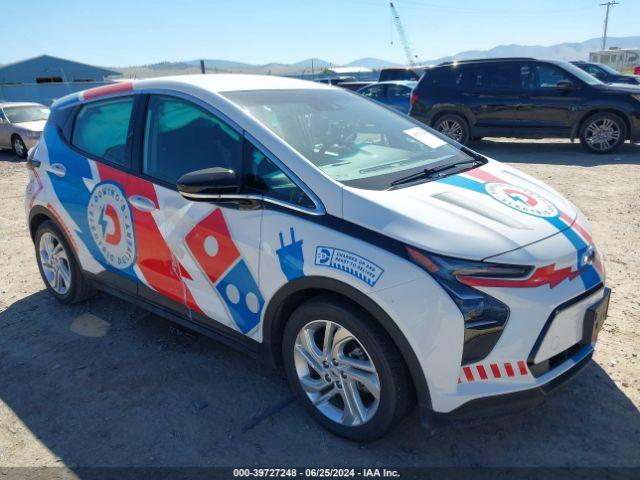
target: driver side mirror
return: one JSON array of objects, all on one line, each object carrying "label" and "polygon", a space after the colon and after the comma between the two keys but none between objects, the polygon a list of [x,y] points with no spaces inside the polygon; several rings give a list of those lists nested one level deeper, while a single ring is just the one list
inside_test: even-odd
[{"label": "driver side mirror", "polygon": [[557,82],[556,87],[559,90],[563,91],[567,91],[571,90],[575,88],[572,82],[567,80],[561,80]]},{"label": "driver side mirror", "polygon": [[241,183],[236,173],[232,170],[218,167],[190,172],[182,176],[177,182],[177,188],[179,193],[184,197],[190,200],[220,200],[222,195],[238,193],[240,191]]}]

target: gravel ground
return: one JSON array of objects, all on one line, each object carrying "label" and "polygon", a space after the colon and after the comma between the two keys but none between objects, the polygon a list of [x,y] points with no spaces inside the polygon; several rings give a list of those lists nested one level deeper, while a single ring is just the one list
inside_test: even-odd
[{"label": "gravel ground", "polygon": [[551,184],[578,205],[591,220],[596,241],[605,254],[609,286],[614,290],[608,317],[594,359],[584,372],[537,409],[524,415],[432,431],[420,428],[415,411],[398,429],[377,443],[362,445],[337,439],[314,424],[293,400],[281,375],[216,342],[175,330],[170,323],[104,294],[76,307],[59,305],[44,291],[25,224],[22,198],[27,179],[24,164],[5,151],[0,158],[0,468],[15,466],[264,466],[305,465],[452,466],[640,466],[640,336],[638,332],[640,252],[640,145],[627,145],[614,155],[597,156],[585,153],[579,145],[563,141],[509,141],[496,139],[475,144],[477,150],[521,169]]}]

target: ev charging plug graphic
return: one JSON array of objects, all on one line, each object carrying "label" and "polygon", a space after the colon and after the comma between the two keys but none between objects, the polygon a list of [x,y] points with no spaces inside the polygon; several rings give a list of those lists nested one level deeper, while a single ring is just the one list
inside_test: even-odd
[{"label": "ev charging plug graphic", "polygon": [[303,242],[302,240],[295,240],[294,228],[292,226],[290,229],[291,244],[285,245],[283,233],[279,233],[280,248],[276,252],[279,258],[280,267],[286,278],[290,281],[300,277],[304,276],[303,268],[304,262],[302,246]]}]

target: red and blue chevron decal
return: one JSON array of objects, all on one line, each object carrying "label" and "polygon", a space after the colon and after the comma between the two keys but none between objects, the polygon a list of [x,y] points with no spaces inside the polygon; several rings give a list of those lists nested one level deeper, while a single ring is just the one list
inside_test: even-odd
[{"label": "red and blue chevron decal", "polygon": [[[603,267],[594,249],[592,238],[576,221],[545,199],[524,189],[512,185],[498,177],[480,168],[476,168],[460,174],[436,180],[440,182],[497,198],[488,189],[497,185],[501,185],[500,193],[510,199],[500,202],[523,213],[534,215],[550,223],[572,244],[576,251],[577,262],[575,270],[567,267],[558,269],[554,264],[547,265],[537,268],[528,279],[496,279],[473,277],[459,277],[460,281],[469,285],[476,286],[520,288],[532,288],[544,285],[553,288],[564,280],[571,280],[579,276],[587,290],[601,282],[604,275]],[[584,258],[593,256],[593,263],[584,262]]]}]

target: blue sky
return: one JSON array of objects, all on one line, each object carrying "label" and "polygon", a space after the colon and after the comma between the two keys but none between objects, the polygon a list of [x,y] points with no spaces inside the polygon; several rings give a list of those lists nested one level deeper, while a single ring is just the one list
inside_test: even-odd
[{"label": "blue sky", "polygon": [[[250,63],[293,62],[312,57],[317,57],[339,64],[363,57],[376,57],[404,63],[403,53],[394,29],[394,46],[390,45],[391,18],[387,1],[383,0],[105,0],[24,0],[3,2],[2,15],[5,19],[23,19],[19,24],[6,31],[0,54],[0,63],[6,63],[45,53],[94,64],[109,66],[139,65],[166,60],[187,60],[201,58],[227,59]],[[425,60],[472,49],[486,49],[501,44],[549,45],[569,41],[581,41],[601,35],[604,8],[598,5],[604,0],[395,0],[412,46],[421,59]],[[609,36],[640,35],[640,0],[620,0],[621,4],[612,8]]]}]

